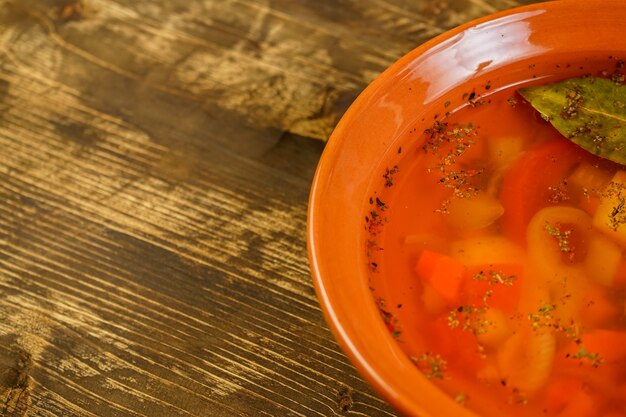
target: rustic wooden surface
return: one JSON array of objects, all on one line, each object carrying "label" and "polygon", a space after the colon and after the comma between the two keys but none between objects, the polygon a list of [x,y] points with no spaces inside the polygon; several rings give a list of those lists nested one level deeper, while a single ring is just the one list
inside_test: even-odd
[{"label": "rustic wooden surface", "polygon": [[309,185],[324,143],[307,138],[326,138],[339,116],[360,90],[390,63],[426,39],[472,18],[522,3],[514,0],[132,0],[0,0],[0,414],[6,416],[333,416],[338,415],[393,416],[391,409],[376,397],[339,352],[320,313],[310,279],[305,244],[306,209]]}]

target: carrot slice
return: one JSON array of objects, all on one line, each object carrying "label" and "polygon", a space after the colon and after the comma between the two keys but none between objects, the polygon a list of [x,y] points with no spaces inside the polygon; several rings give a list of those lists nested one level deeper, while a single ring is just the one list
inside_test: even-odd
[{"label": "carrot slice", "polygon": [[600,204],[600,198],[594,195],[595,196],[586,196],[588,197],[583,196],[580,200],[579,207],[592,216],[595,214]]},{"label": "carrot slice", "polygon": [[[626,359],[626,332],[613,330],[608,330],[600,329],[581,335],[581,344],[579,345],[573,342],[568,345],[565,349],[565,355],[574,361],[582,354],[579,362],[593,364],[594,358],[588,356],[597,354],[601,362],[601,366],[606,366],[621,360]],[[584,355],[586,351],[589,355]],[[584,351],[580,350],[584,347]]]},{"label": "carrot slice", "polygon": [[626,261],[622,260],[619,267],[618,268],[613,284],[615,287],[622,288],[626,287]]},{"label": "carrot slice", "polygon": [[626,413],[621,412],[617,411],[610,411],[610,412],[603,414],[602,417],[626,417]]},{"label": "carrot slice", "polygon": [[479,344],[475,336],[470,331],[457,327],[452,329],[449,325],[447,314],[435,319],[431,324],[432,340],[435,352],[441,355],[451,365],[459,369],[463,369],[472,374],[475,374],[485,366],[485,361],[481,356]]},{"label": "carrot slice", "polygon": [[593,397],[583,390],[579,390],[570,400],[565,408],[557,417],[592,417],[596,416],[596,406]]},{"label": "carrot slice", "polygon": [[505,210],[502,218],[502,227],[505,234],[518,243],[525,244],[526,238],[526,227],[529,221],[536,212],[543,207],[551,205],[551,197],[555,189],[561,184],[568,174],[584,157],[584,151],[569,141],[561,139],[555,139],[543,143],[528,151],[513,164],[504,179],[501,194],[501,200]]},{"label": "carrot slice", "polygon": [[582,388],[583,384],[581,380],[576,378],[561,378],[550,383],[546,390],[544,400],[544,407],[550,414],[554,414],[563,411],[571,400]]},{"label": "carrot slice", "polygon": [[424,250],[419,258],[415,269],[419,278],[430,285],[447,303],[452,304],[458,303],[460,298],[460,292],[465,271],[465,266],[460,262],[446,255],[428,250]]}]

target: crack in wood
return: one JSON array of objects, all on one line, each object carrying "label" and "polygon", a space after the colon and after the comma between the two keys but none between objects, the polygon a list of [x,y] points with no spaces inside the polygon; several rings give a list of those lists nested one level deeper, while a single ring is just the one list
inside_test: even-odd
[{"label": "crack in wood", "polygon": [[342,386],[338,392],[338,397],[337,408],[340,413],[349,413],[354,403],[353,396],[353,391],[350,387]]}]

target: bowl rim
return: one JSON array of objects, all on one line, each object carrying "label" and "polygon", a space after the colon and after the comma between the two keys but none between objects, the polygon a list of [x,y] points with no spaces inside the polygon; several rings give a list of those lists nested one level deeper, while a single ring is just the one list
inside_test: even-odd
[{"label": "bowl rim", "polygon": [[[551,0],[504,10],[475,19],[449,30],[421,44],[394,62],[370,83],[358,96],[343,115],[330,136],[322,154],[315,172],[309,196],[307,216],[307,247],[310,268],[316,294],[325,318],[335,338],[343,351],[362,376],[379,395],[393,406],[393,408],[404,415],[421,415],[425,410],[415,410],[415,402],[397,395],[390,385],[383,383],[378,377],[371,362],[351,340],[342,323],[347,317],[340,316],[340,311],[334,308],[330,296],[324,283],[325,279],[321,273],[315,236],[317,229],[317,202],[324,190],[324,180],[329,174],[343,139],[345,129],[380,89],[384,87],[412,61],[453,37],[482,24],[502,18],[535,11],[547,11],[554,12],[560,8],[583,5],[577,0]],[[609,8],[613,5],[625,5],[618,0],[589,0],[584,2],[585,8],[600,7]]]}]

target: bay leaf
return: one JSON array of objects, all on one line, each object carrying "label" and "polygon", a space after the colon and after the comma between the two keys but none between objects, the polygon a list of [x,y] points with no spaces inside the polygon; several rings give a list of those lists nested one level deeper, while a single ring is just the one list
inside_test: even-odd
[{"label": "bay leaf", "polygon": [[564,136],[591,153],[618,163],[626,165],[626,87],[604,78],[584,77],[569,79],[561,82],[518,89],[519,94],[523,97],[547,120]]}]

